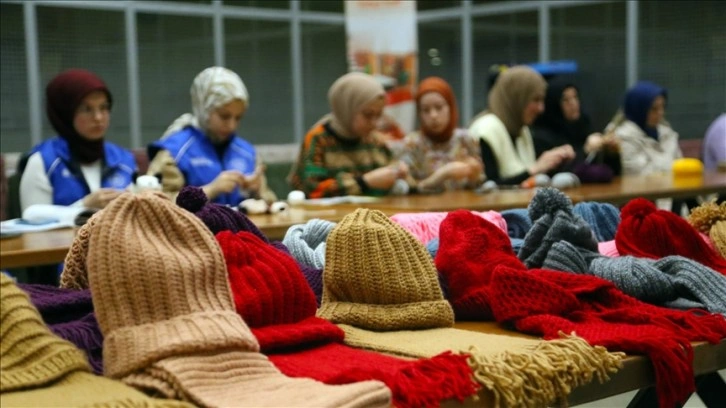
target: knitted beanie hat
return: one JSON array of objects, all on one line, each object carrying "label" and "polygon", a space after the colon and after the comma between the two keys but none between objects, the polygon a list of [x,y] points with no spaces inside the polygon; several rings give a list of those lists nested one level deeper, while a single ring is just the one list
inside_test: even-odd
[{"label": "knitted beanie hat", "polygon": [[145,192],[140,194],[125,193],[114,200],[103,211],[91,235],[87,259],[88,278],[99,324],[104,335],[104,374],[160,395],[191,401],[200,406],[223,406],[256,404],[277,405],[306,404],[312,406],[384,406],[390,402],[390,394],[381,383],[371,382],[332,387],[310,380],[291,379],[284,376],[259,352],[259,345],[246,324],[235,311],[223,257],[218,244],[211,232],[198,218],[159,195]]},{"label": "knitted beanie hat", "polygon": [[680,255],[697,261],[721,273],[726,275],[726,259],[713,249],[708,246],[700,237],[697,230],[681,217],[669,211],[659,210],[652,202],[639,198],[631,201],[622,208],[621,215],[622,220],[615,237],[616,244],[620,254],[655,259],[670,255]]},{"label": "knitted beanie hat", "polygon": [[324,268],[325,260],[325,242],[329,233],[335,226],[334,222],[318,219],[313,219],[303,224],[293,225],[288,229],[282,242],[287,246],[291,255],[301,264],[320,269]]},{"label": "knitted beanie hat", "polygon": [[148,406],[187,407],[183,402],[154,400],[118,382],[90,374],[88,365],[82,352],[66,341],[52,334],[44,324],[37,310],[31,305],[26,294],[17,287],[12,280],[0,273],[0,331],[2,338],[0,353],[0,398],[4,406],[108,406],[121,407]]},{"label": "knitted beanie hat", "polygon": [[[523,269],[525,268],[514,253],[509,239],[504,232],[489,222],[473,215],[469,211],[457,210],[449,214],[442,224],[438,250],[435,260],[436,268],[446,279],[448,286],[448,298],[452,305],[458,320],[490,320],[492,316],[488,300],[487,288],[494,265],[501,263],[518,266]],[[482,263],[480,259],[487,259]]]},{"label": "knitted beanie hat", "polygon": [[532,227],[532,220],[530,219],[528,210],[523,208],[516,209],[510,209],[502,211],[501,214],[507,225],[507,233],[510,238],[524,238],[527,233]]},{"label": "knitted beanie hat", "polygon": [[[447,216],[448,212],[430,212],[426,213],[399,213],[390,217],[392,221],[398,224],[410,233],[422,243],[426,244],[432,239],[439,236],[439,228],[441,223]],[[473,211],[473,213],[491,222],[506,231],[507,224],[500,214],[494,211],[480,212]]]},{"label": "knitted beanie hat", "polygon": [[550,247],[555,243],[561,240],[565,240],[579,246],[593,251],[597,251],[597,242],[590,227],[584,219],[578,215],[574,214],[571,199],[558,190],[550,187],[539,189],[531,201],[528,207],[530,217],[534,222],[533,226],[524,238],[524,242],[517,256],[523,261],[528,268],[540,267]]},{"label": "knitted beanie hat", "polygon": [[315,317],[316,307],[315,297],[295,261],[290,256],[279,251],[250,233],[242,232],[235,234],[225,230],[216,236],[224,255],[236,310],[249,326],[257,339],[263,352],[268,352],[309,343],[322,343],[332,341],[342,341],[343,334],[337,327],[322,319]]},{"label": "knitted beanie hat", "polygon": [[326,263],[323,275],[323,296],[318,315],[335,323],[343,323],[367,329],[380,331],[391,330],[422,329],[452,326],[454,321],[451,306],[444,298],[437,280],[437,272],[423,245],[400,226],[394,223],[380,211],[360,208],[342,219],[327,238]]},{"label": "knitted beanie hat", "polygon": [[692,210],[688,218],[689,223],[701,232],[707,234],[710,238],[716,250],[720,253],[722,257],[726,258],[726,200],[718,205],[714,201],[704,203],[700,206]]},{"label": "knitted beanie hat", "polygon": [[230,231],[234,232],[243,231],[250,231],[268,243],[267,237],[243,214],[229,207],[219,204],[210,202],[207,197],[202,188],[194,186],[184,186],[176,198],[177,205],[194,214],[203,221],[206,226],[215,234],[221,231]]},{"label": "knitted beanie hat", "polygon": [[608,203],[586,202],[579,202],[573,208],[573,213],[583,218],[588,224],[597,238],[598,242],[609,241],[614,239],[617,228],[620,222],[620,212],[618,208],[613,205]]},{"label": "knitted beanie hat", "polygon": [[94,227],[99,215],[104,210],[100,210],[92,218],[77,231],[63,265],[63,270],[60,277],[60,287],[71,289],[89,289],[86,265],[86,259],[88,251],[88,245],[91,231]]}]

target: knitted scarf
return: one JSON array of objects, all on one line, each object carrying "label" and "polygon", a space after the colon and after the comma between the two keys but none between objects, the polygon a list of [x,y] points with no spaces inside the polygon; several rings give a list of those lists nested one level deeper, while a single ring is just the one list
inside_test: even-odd
[{"label": "knitted scarf", "polygon": [[705,341],[716,343],[726,336],[726,320],[722,315],[686,312],[666,309],[646,304],[623,293],[608,281],[592,276],[538,269],[528,270],[513,254],[508,238],[501,230],[465,211],[451,212],[441,225],[440,246],[435,260],[438,270],[447,277],[450,298],[456,313],[512,324],[521,332],[543,336],[547,339],[558,338],[560,332],[575,332],[591,344],[629,353],[647,355],[653,363],[660,407],[670,407],[685,400],[695,388],[692,363],[693,353],[690,341]]}]

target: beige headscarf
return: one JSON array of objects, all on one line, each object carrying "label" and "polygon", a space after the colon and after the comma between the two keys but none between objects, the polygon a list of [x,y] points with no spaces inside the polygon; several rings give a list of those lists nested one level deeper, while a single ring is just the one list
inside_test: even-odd
[{"label": "beige headscarf", "polygon": [[545,95],[547,84],[541,75],[531,68],[526,66],[514,66],[500,74],[488,96],[488,110],[496,115],[504,124],[511,137],[516,138],[524,125],[523,120],[523,112],[534,95],[539,94]]},{"label": "beige headscarf", "polygon": [[370,75],[358,72],[352,72],[342,76],[334,82],[329,90],[328,95],[329,104],[331,108],[331,113],[323,117],[318,123],[325,121],[329,121],[330,125],[335,132],[340,136],[347,139],[357,139],[352,130],[352,123],[355,116],[363,105],[379,98],[385,98],[385,91],[381,84],[373,77]]},{"label": "beige headscarf", "polygon": [[247,90],[241,78],[234,72],[226,68],[217,66],[207,68],[196,76],[191,87],[192,113],[186,113],[177,118],[165,131],[162,138],[174,133],[188,126],[193,126],[205,130],[210,113],[216,109],[234,100],[240,100],[244,103],[245,107],[249,107],[249,98]]}]

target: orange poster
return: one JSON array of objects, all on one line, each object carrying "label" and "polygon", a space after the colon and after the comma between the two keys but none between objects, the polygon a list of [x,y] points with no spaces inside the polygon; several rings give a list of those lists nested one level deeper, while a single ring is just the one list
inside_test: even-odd
[{"label": "orange poster", "polygon": [[377,78],[387,91],[387,103],[381,128],[392,139],[400,138],[414,128],[416,117],[415,101],[413,100],[414,90],[417,80],[417,43],[416,2],[399,0],[376,1],[370,0],[347,0],[345,4],[348,60],[351,71],[365,72]]}]

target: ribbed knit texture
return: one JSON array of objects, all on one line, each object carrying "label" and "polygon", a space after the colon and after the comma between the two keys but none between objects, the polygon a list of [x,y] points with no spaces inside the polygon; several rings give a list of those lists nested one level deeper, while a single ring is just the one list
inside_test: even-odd
[{"label": "ribbed knit texture", "polygon": [[370,379],[381,380],[393,391],[394,405],[402,407],[435,406],[445,399],[462,400],[476,392],[475,383],[471,380],[472,374],[464,356],[444,355],[430,360],[408,361],[351,348],[341,344],[344,334],[336,325],[315,316],[316,304],[312,293],[294,260],[247,232],[221,232],[216,236],[225,257],[236,309],[250,326],[260,345],[261,350],[286,374],[310,378],[333,384],[343,384]]},{"label": "ribbed knit texture", "polygon": [[561,240],[565,240],[581,247],[597,251],[597,242],[590,227],[582,217],[573,213],[571,199],[555,188],[539,188],[528,206],[529,216],[535,222],[524,238],[522,246],[517,253],[518,258],[529,268],[540,267],[550,247]]},{"label": "ribbed knit texture", "polygon": [[210,202],[207,197],[202,188],[194,186],[184,186],[176,198],[177,205],[194,214],[203,221],[206,226],[215,234],[221,231],[230,231],[234,232],[243,231],[247,231],[256,235],[261,239],[268,242],[267,238],[259,229],[255,224],[251,222],[247,216],[225,205]]},{"label": "ribbed knit texture", "polygon": [[[422,243],[425,244],[439,236],[439,226],[448,213],[446,212],[426,212],[424,213],[399,213],[390,217],[392,221],[401,226],[410,233]],[[504,231],[507,229],[507,224],[500,214],[494,211],[480,212],[473,211],[471,212],[493,223]]]},{"label": "ribbed knit texture", "polygon": [[700,206],[692,210],[687,221],[699,231],[708,235],[715,248],[722,257],[726,258],[726,200],[719,205],[712,201],[704,203]]},{"label": "ribbed knit texture", "polygon": [[22,291],[5,274],[0,274],[0,336],[3,340],[0,344],[0,397],[3,407],[73,406],[116,407],[136,407],[140,406],[159,407],[186,407],[187,405],[180,402],[151,399],[136,391],[118,382],[92,375],[82,352],[66,341],[52,334],[44,324],[38,312],[29,301],[28,296]]},{"label": "ribbed knit texture", "polygon": [[575,247],[570,243],[563,241],[553,245],[542,267],[555,270],[595,275],[609,281],[626,294],[649,303],[666,306],[674,304],[694,304],[677,300],[681,297],[697,300],[699,307],[714,313],[726,314],[726,277],[711,269],[695,261],[679,256],[670,256],[655,260],[626,256],[611,258],[602,256],[596,253]]},{"label": "ribbed knit texture", "polygon": [[281,374],[259,351],[258,343],[241,317],[235,312],[222,253],[211,231],[194,215],[178,207],[164,197],[153,193],[132,194],[126,193],[114,200],[104,209],[90,238],[87,260],[88,277],[99,324],[104,335],[104,373],[148,392],[207,406],[386,406],[390,403],[390,393],[381,383],[369,382],[333,387],[310,380],[291,379]]},{"label": "ribbed knit texture", "polygon": [[323,274],[323,295],[318,315],[335,323],[343,323],[372,330],[390,330],[421,329],[452,326],[454,321],[453,310],[444,298],[436,278],[437,272],[423,245],[400,226],[394,223],[379,210],[357,209],[338,223],[328,237],[326,252],[326,263]]},{"label": "ribbed knit texture", "polygon": [[516,209],[511,209],[505,210],[500,213],[505,220],[507,225],[507,232],[509,237],[523,239],[532,226],[532,220],[530,219],[528,210],[524,208],[520,208]]},{"label": "ribbed knit texture", "polygon": [[588,223],[596,237],[598,242],[609,241],[614,239],[617,228],[620,222],[620,210],[613,205],[608,203],[588,202],[581,202],[574,205],[573,209],[573,213],[582,217]]},{"label": "ribbed knit texture", "polygon": [[318,219],[313,219],[303,224],[293,225],[286,232],[283,242],[289,250],[291,255],[301,264],[318,269],[322,269],[325,264],[325,242],[329,233],[335,226],[334,222]]},{"label": "ribbed knit texture", "polygon": [[[442,297],[439,289],[434,292],[428,288],[437,286],[436,272],[422,244],[401,227],[393,223],[378,211],[360,209],[341,221],[328,238],[328,256],[344,253],[346,269],[329,257],[324,274],[324,294],[331,293],[327,285],[334,285],[338,302],[356,303],[352,307],[335,309],[334,317],[346,333],[345,343],[358,347],[411,357],[428,357],[441,358],[441,352],[470,353],[469,364],[487,396],[493,396],[499,406],[543,406],[568,393],[573,386],[590,380],[595,372],[606,373],[617,368],[621,356],[608,354],[604,349],[597,352],[580,339],[573,338],[563,339],[546,352],[538,348],[541,342],[536,340],[525,341],[526,346],[518,347],[521,343],[510,344],[508,337],[462,331],[450,328],[451,318],[441,319],[438,323],[431,321],[429,307],[407,307],[404,318],[391,318],[398,310],[393,309],[388,313],[367,313],[366,307],[373,309],[384,301],[406,298],[410,305],[438,302]],[[466,211],[472,217],[497,229],[494,224]],[[580,361],[582,365],[561,364],[565,361]],[[324,295],[321,311],[325,310],[328,300]],[[528,384],[538,384],[539,389],[532,389]],[[508,347],[509,351],[502,354],[502,347]],[[452,315],[447,302],[448,316]],[[374,279],[364,278],[368,274]]]},{"label": "ribbed knit texture", "polygon": [[[687,398],[694,389],[691,341],[708,341],[714,344],[726,336],[726,321],[722,315],[685,312],[652,306],[624,294],[608,281],[592,276],[538,269],[528,270],[502,243],[509,242],[502,232],[464,212],[454,212],[442,223],[439,250],[436,260],[438,270],[447,276],[452,292],[451,301],[454,306],[463,304],[453,295],[454,289],[470,285],[473,289],[459,293],[468,297],[466,305],[471,310],[488,310],[498,322],[512,324],[520,331],[543,336],[548,339],[559,338],[559,332],[575,333],[593,345],[601,345],[612,351],[622,351],[635,354],[646,354],[653,363],[659,400],[661,407],[671,407]],[[460,254],[469,254],[464,262]]]},{"label": "ribbed knit texture", "polygon": [[29,284],[17,284],[20,288],[30,296],[31,303],[38,309],[43,320],[50,330],[61,338],[70,342],[84,352],[95,374],[102,374],[102,350],[103,338],[94,315],[90,291],[58,288],[49,285]]},{"label": "ribbed knit texture", "polygon": [[630,255],[655,259],[671,255],[678,255],[695,260],[721,273],[726,275],[726,259],[703,241],[694,227],[681,217],[669,211],[659,210],[653,203],[642,198],[638,198],[631,201],[622,208],[621,214],[622,220],[615,237],[617,248],[621,255]]},{"label": "ribbed knit texture", "polygon": [[71,289],[85,289],[89,288],[86,267],[86,258],[88,251],[88,246],[91,230],[94,226],[97,219],[103,211],[103,209],[89,219],[90,220],[77,231],[63,265],[63,270],[60,277],[60,287]]}]

